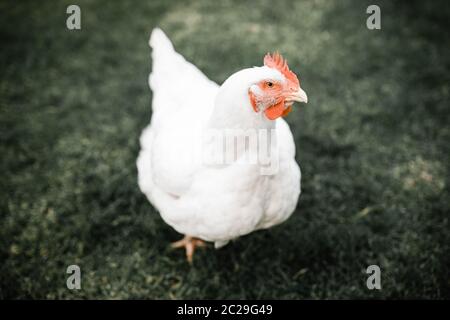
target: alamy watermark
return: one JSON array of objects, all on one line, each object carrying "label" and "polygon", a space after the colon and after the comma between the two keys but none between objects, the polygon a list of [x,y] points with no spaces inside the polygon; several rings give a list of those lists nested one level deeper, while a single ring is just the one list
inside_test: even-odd
[{"label": "alamy watermark", "polygon": [[81,28],[81,10],[79,6],[77,5],[69,5],[66,10],[66,14],[71,14],[67,17],[66,24],[67,29],[72,30],[80,30]]},{"label": "alamy watermark", "polygon": [[371,15],[366,19],[366,25],[369,30],[373,30],[377,29],[377,30],[381,29],[381,10],[379,6],[377,5],[371,5],[367,7],[366,12],[366,13]]},{"label": "alamy watermark", "polygon": [[[277,142],[277,133],[275,129],[214,129],[210,128],[199,132],[187,132],[182,129],[174,129],[167,131],[163,140],[157,140],[155,144],[157,145],[157,152],[164,161],[161,165],[168,170],[175,167],[178,168],[182,165],[189,167],[194,167],[198,165],[203,166],[217,167],[230,165],[255,166],[261,175],[273,175],[277,173],[279,169],[279,146]],[[176,147],[169,141],[177,141]],[[181,136],[185,142],[179,143]],[[182,163],[179,162],[182,157]]]},{"label": "alamy watermark", "polygon": [[79,266],[77,265],[69,265],[66,270],[66,273],[71,275],[67,278],[66,283],[66,285],[68,289],[73,290],[80,290],[81,288],[81,270]]},{"label": "alamy watermark", "polygon": [[379,266],[377,265],[371,265],[367,267],[366,272],[366,273],[371,275],[367,278],[366,285],[369,290],[375,290],[373,289],[381,290],[381,270]]}]

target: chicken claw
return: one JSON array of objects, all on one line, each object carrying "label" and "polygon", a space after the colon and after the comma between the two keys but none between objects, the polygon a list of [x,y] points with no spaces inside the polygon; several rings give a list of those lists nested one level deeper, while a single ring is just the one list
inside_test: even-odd
[{"label": "chicken claw", "polygon": [[203,240],[189,236],[186,235],[184,238],[171,244],[171,248],[185,248],[187,260],[191,265],[193,260],[193,255],[196,247],[204,247],[207,245],[206,244]]}]

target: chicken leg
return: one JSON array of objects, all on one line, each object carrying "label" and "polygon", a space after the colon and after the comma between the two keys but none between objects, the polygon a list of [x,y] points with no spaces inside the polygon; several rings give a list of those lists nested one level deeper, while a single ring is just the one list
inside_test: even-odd
[{"label": "chicken leg", "polygon": [[193,255],[196,247],[202,247],[206,246],[205,242],[203,240],[186,235],[183,239],[172,243],[171,246],[173,248],[185,248],[187,260],[191,265],[193,260]]}]

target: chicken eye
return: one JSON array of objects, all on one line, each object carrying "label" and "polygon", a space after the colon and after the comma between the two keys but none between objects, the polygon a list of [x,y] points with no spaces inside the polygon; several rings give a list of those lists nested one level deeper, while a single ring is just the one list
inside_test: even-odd
[{"label": "chicken eye", "polygon": [[271,82],[267,82],[267,86],[269,87],[273,87],[273,83]]}]

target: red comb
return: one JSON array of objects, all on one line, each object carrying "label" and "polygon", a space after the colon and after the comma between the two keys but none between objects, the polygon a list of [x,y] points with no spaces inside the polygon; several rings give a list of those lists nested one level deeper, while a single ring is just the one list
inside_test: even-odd
[{"label": "red comb", "polygon": [[264,65],[270,68],[274,68],[281,72],[288,80],[298,86],[299,86],[299,81],[296,75],[291,71],[290,70],[287,64],[287,61],[277,52],[276,52],[271,55],[270,53],[267,53],[264,58]]}]

